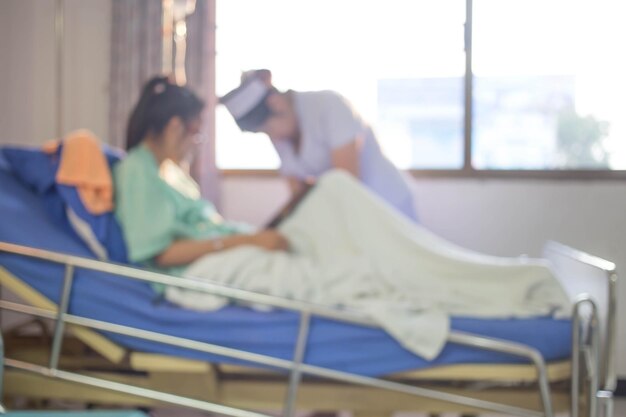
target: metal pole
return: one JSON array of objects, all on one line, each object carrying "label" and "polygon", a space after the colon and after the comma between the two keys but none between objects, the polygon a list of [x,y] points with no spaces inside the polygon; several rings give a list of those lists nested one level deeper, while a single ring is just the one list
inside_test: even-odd
[{"label": "metal pole", "polygon": [[617,376],[616,372],[617,366],[615,362],[616,358],[617,345],[616,341],[617,327],[616,319],[617,311],[617,284],[618,276],[614,265],[613,269],[608,271],[608,308],[606,321],[606,343],[603,354],[604,357],[601,378],[601,389],[608,391],[615,391],[617,384]]},{"label": "metal pole", "polygon": [[58,363],[60,354],[66,315],[68,309],[74,269],[72,265],[66,265],[64,281],[59,309],[57,315],[55,326],[54,336],[52,344],[52,350],[50,358],[49,367],[55,371],[58,367]]},{"label": "metal pole", "polygon": [[592,311],[590,321],[590,362],[589,366],[590,370],[589,394],[589,415],[592,417],[597,417],[598,412],[597,395],[599,391],[600,365],[600,343],[598,314],[598,310],[596,304],[590,300]]},{"label": "metal pole", "polygon": [[572,366],[571,376],[570,399],[571,417],[578,417],[579,413],[579,400],[580,390],[579,386],[580,370],[580,313],[579,311],[581,300],[574,305],[572,328],[572,352],[571,356]]},{"label": "metal pole", "polygon": [[537,380],[544,410],[545,417],[553,417],[553,411],[548,378],[547,367],[541,353],[536,349],[522,344],[498,340],[480,336],[476,336],[456,331],[458,332],[451,332],[448,338],[450,342],[462,344],[469,346],[477,346],[485,349],[507,353],[528,358],[533,362],[537,371]]},{"label": "metal pole", "polygon": [[[596,303],[587,295],[583,295],[577,299],[574,305],[573,312],[572,345],[572,364],[571,387],[571,417],[578,417],[579,413],[580,381],[580,361],[581,351],[583,354],[585,367],[589,381],[587,415],[591,417],[597,416],[598,410],[598,406],[596,396],[599,391],[600,363],[600,337],[599,332],[598,309]],[[583,342],[581,335],[581,308],[585,305],[589,305],[591,310],[589,319],[588,330],[586,334],[586,340]]]},{"label": "metal pole", "polygon": [[598,404],[598,417],[613,417],[614,412],[613,407],[613,392],[603,390],[598,392],[596,396]]},{"label": "metal pole", "polygon": [[294,354],[293,365],[291,372],[286,400],[286,404],[284,413],[284,417],[293,417],[295,410],[295,406],[298,386],[301,378],[301,365],[304,359],[304,355],[308,338],[310,323],[310,312],[303,312],[301,315],[298,336]]},{"label": "metal pole", "polygon": [[473,0],[466,0],[466,18],[464,32],[465,66],[464,87],[464,151],[463,170],[467,172],[472,171],[472,132],[473,126],[472,121],[473,103],[472,98],[473,82],[472,59],[473,37],[472,39]]}]

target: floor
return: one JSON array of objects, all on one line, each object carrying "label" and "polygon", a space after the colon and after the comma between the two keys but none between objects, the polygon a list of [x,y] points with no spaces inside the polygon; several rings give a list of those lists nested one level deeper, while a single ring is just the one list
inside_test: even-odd
[{"label": "floor", "polygon": [[[212,414],[191,410],[184,408],[165,408],[151,409],[149,412],[149,417],[213,417]],[[311,413],[301,412],[297,413],[296,417],[353,417],[350,412],[344,411],[336,414],[326,413]],[[614,412],[613,417],[626,417],[626,397],[620,397],[615,399],[614,404]],[[83,406],[74,403],[56,402],[53,404],[49,404],[49,407],[56,410],[84,409]],[[399,412],[394,414],[393,417],[431,417],[426,414],[422,413]],[[269,416],[281,417],[280,413],[266,410],[258,411]],[[462,417],[457,413],[442,413],[437,417]],[[478,417],[510,417],[502,414],[482,414]],[[18,404],[17,409],[32,408],[25,404]],[[568,417],[567,413],[562,414],[557,414],[556,417]]]},{"label": "floor", "polygon": [[[165,408],[161,409],[155,410],[149,414],[153,417],[168,417],[172,416],[181,417],[206,417],[207,414],[192,411],[177,409],[170,409]],[[614,417],[626,417],[626,397],[619,397],[614,402]],[[396,413],[393,417],[428,417],[426,414],[418,413]],[[480,417],[509,417],[499,414],[481,414]],[[441,417],[460,417],[459,414],[453,414],[445,413],[438,416]],[[351,417],[350,412],[341,412],[337,417]],[[314,417],[311,414],[299,413],[297,417]],[[557,417],[567,417],[567,414],[558,414]],[[280,415],[276,413],[267,413],[271,415],[278,416]]]}]

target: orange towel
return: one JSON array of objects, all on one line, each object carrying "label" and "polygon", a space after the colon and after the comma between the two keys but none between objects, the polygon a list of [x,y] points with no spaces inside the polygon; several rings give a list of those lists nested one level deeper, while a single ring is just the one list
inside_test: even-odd
[{"label": "orange towel", "polygon": [[59,184],[71,185],[76,187],[80,198],[85,207],[90,213],[98,215],[111,211],[113,207],[113,189],[111,172],[106,159],[102,151],[100,143],[93,133],[87,130],[79,130],[71,133],[64,139],[59,168],[57,172],[56,179]]}]

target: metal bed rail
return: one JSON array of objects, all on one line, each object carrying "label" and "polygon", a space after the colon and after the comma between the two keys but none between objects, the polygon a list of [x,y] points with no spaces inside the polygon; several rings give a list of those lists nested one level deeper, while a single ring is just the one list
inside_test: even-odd
[{"label": "metal bed rail", "polygon": [[[323,317],[363,325],[378,327],[372,320],[360,313],[349,311],[240,290],[194,279],[175,277],[125,266],[11,244],[0,242],[0,251],[35,258],[65,265],[64,279],[59,308],[56,312],[0,300],[0,308],[56,320],[49,367],[42,367],[10,359],[6,360],[7,366],[52,377],[129,393],[153,399],[156,392],[83,375],[59,370],[58,363],[65,323],[73,324],[126,335],[275,367],[289,372],[289,383],[284,408],[284,416],[293,416],[301,374],[305,374],[405,393],[522,417],[553,417],[553,412],[546,364],[540,353],[533,348],[521,344],[454,331],[449,334],[448,342],[524,357],[535,365],[543,412],[468,397],[377,378],[366,377],[309,365],[303,363],[311,316]],[[75,268],[97,270],[128,278],[165,284],[219,295],[242,301],[265,304],[298,312],[301,316],[300,325],[292,361],[230,349],[215,345],[72,315],[67,312]],[[171,403],[237,417],[249,417],[262,415],[207,402],[194,400],[184,397],[158,394],[158,399]]]}]

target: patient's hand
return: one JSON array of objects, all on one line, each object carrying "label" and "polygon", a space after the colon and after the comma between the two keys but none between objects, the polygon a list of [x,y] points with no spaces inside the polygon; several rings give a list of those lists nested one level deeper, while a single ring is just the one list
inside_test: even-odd
[{"label": "patient's hand", "polygon": [[289,249],[289,244],[286,238],[281,234],[277,231],[272,229],[268,229],[259,232],[252,236],[252,240],[254,245],[261,247],[268,250],[281,250],[285,251]]}]

